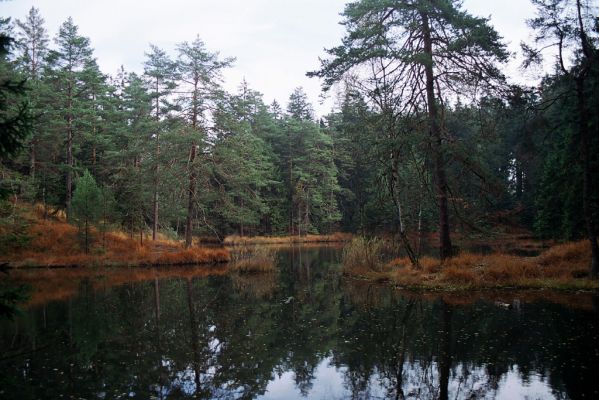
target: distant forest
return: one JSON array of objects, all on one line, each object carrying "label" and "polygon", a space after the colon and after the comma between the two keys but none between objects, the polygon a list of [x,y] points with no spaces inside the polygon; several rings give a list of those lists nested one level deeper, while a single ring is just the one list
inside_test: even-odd
[{"label": "distant forest", "polygon": [[192,241],[193,236],[309,234],[343,231],[367,234],[396,232],[409,244],[408,236],[438,232],[442,258],[452,254],[451,235],[455,232],[489,232],[497,227],[530,229],[539,236],[560,239],[596,237],[599,197],[599,54],[597,50],[599,21],[580,1],[533,0],[539,14],[529,25],[537,40],[523,46],[527,66],[540,61],[544,46],[553,45],[544,61],[554,66],[534,88],[509,84],[501,72],[510,54],[487,19],[474,17],[460,8],[458,1],[361,1],[348,4],[343,14],[346,33],[340,45],[325,52],[320,70],[308,72],[338,96],[334,110],[318,120],[301,87],[292,92],[286,105],[264,103],[261,93],[244,80],[233,94],[223,90],[221,73],[236,61],[221,56],[198,37],[167,50],[152,46],[146,50],[143,75],[122,69],[112,77],[100,71],[91,42],[80,34],[76,22],[68,18],[51,41],[39,10],[33,8],[23,18],[2,20],[0,27],[6,50],[0,60],[2,116],[1,189],[20,200],[43,205],[49,214],[63,212],[72,219],[77,183],[96,188],[103,216],[111,225],[130,232],[144,231]]}]

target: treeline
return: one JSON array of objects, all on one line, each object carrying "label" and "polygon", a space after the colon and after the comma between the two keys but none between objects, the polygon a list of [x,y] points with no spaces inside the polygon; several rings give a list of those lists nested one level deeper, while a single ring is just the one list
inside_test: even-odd
[{"label": "treeline", "polygon": [[[285,111],[276,103],[265,105],[260,94],[243,81],[235,94],[222,90],[221,72],[235,61],[208,50],[200,38],[177,45],[175,59],[162,49],[152,45],[146,55],[143,75],[122,70],[112,77],[100,71],[88,38],[82,36],[71,17],[64,22],[51,46],[40,12],[33,7],[24,20],[16,20],[11,35],[17,38],[13,57],[3,61],[28,81],[33,130],[24,148],[17,156],[3,160],[4,184],[23,199],[42,203],[51,211],[65,210],[69,218],[83,214],[72,209],[75,180],[89,170],[95,184],[108,193],[109,219],[128,231],[151,230],[154,238],[159,231],[172,236],[186,236],[187,245],[191,244],[192,233],[222,237],[227,234],[300,234],[332,231],[340,217],[337,200],[340,191],[331,137],[315,119],[306,95],[299,87],[291,95]],[[83,203],[102,207],[101,201]],[[101,192],[90,187],[85,193]],[[4,30],[13,28],[5,23]]]},{"label": "treeline", "polygon": [[[329,50],[320,70],[310,74],[324,79],[325,88],[337,87],[337,107],[319,121],[301,88],[292,93],[284,110],[277,102],[266,106],[260,93],[243,81],[235,93],[227,93],[222,87],[221,72],[235,62],[209,50],[199,38],[177,45],[172,59],[168,52],[152,45],[147,52],[142,75],[122,70],[112,77],[100,72],[89,40],[81,35],[71,18],[62,25],[52,46],[38,10],[33,7],[24,20],[4,21],[3,30],[16,39],[13,55],[2,60],[3,68],[27,80],[29,105],[33,119],[31,134],[20,154],[2,159],[3,186],[24,199],[70,214],[75,180],[88,170],[111,206],[109,219],[126,230],[160,232],[185,239],[189,246],[193,235],[328,233],[335,230],[358,232],[398,232],[415,259],[420,251],[409,234],[440,232],[442,257],[452,255],[451,231],[487,231],[499,225],[530,228],[541,236],[568,239],[589,236],[589,226],[596,229],[599,192],[593,181],[599,166],[599,115],[592,111],[598,108],[597,28],[593,14],[584,14],[582,29],[571,20],[545,11],[542,0],[537,6],[544,18],[530,24],[549,39],[555,27],[568,27],[563,50],[574,54],[571,67],[559,66],[536,87],[509,86],[500,70],[508,55],[501,39],[486,20],[468,15],[453,1],[446,7],[426,2],[377,4],[359,1],[347,5],[344,13],[347,33],[342,45]],[[528,61],[537,61],[541,52],[527,46]],[[566,6],[576,5],[580,2],[561,0]]]}]

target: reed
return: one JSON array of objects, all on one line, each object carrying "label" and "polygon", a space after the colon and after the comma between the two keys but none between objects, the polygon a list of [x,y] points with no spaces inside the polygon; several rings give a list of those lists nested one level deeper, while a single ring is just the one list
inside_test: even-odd
[{"label": "reed", "polygon": [[265,247],[248,246],[246,247],[238,248],[231,252],[231,261],[229,265],[229,269],[234,272],[245,274],[246,273],[271,273],[276,271],[276,249]]},{"label": "reed", "polygon": [[356,237],[343,249],[342,260],[343,270],[344,274],[362,276],[369,275],[373,273],[382,273],[385,266],[381,256],[384,246],[383,240],[378,238],[372,238]]}]

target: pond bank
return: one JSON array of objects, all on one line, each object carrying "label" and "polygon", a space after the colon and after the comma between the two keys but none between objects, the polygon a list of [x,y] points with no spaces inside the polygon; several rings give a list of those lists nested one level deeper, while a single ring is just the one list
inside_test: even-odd
[{"label": "pond bank", "polygon": [[309,234],[301,236],[296,235],[288,236],[242,236],[234,235],[228,236],[224,239],[223,243],[228,246],[245,246],[243,245],[276,244],[286,245],[295,244],[311,244],[334,243],[343,243],[351,241],[353,235],[349,233],[336,232],[328,235],[319,235]]},{"label": "pond bank", "polygon": [[0,260],[13,268],[37,268],[119,266],[158,266],[225,263],[230,260],[229,250],[222,248],[194,247],[187,249],[179,242],[164,239],[153,241],[138,236],[134,237],[122,232],[100,232],[96,229],[92,230],[94,240],[87,253],[81,242],[80,232],[77,227],[57,219],[42,219],[29,217],[27,221],[27,226],[20,235],[22,239],[14,244]]},{"label": "pond bank", "polygon": [[345,276],[372,281],[387,282],[398,287],[419,290],[448,291],[459,291],[489,289],[540,289],[544,288],[562,290],[599,290],[599,280],[589,278],[590,249],[586,241],[574,242],[556,245],[534,257],[526,257],[499,253],[489,254],[476,254],[465,252],[443,262],[433,257],[423,257],[419,260],[420,268],[412,266],[408,258],[397,258],[389,262],[383,262],[379,256],[373,255],[372,248],[380,245],[372,241],[356,240],[345,249],[343,261]]}]

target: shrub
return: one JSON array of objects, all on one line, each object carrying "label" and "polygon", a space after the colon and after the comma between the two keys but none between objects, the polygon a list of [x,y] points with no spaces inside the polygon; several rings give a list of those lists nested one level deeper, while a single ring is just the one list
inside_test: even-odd
[{"label": "shrub", "polygon": [[359,275],[368,272],[382,272],[384,265],[381,255],[384,248],[384,241],[377,238],[372,238],[356,237],[349,244],[344,247],[343,251],[342,260],[344,271],[346,273]]}]

